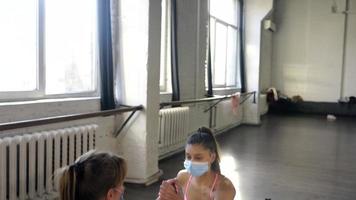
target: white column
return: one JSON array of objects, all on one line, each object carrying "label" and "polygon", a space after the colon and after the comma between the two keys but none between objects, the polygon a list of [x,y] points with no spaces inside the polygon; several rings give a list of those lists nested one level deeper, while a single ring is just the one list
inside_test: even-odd
[{"label": "white column", "polygon": [[259,86],[260,64],[261,42],[261,21],[268,13],[273,7],[273,0],[264,1],[254,0],[250,0],[245,2],[245,15],[246,19],[245,24],[245,63],[246,87],[248,92],[256,91],[256,104],[252,103],[253,98],[251,97],[244,105],[244,123],[253,124],[260,124],[259,101],[259,94],[260,90]]},{"label": "white column", "polygon": [[131,0],[129,1],[120,1],[119,9],[120,21],[120,55],[118,55],[120,62],[122,80],[122,100],[123,104],[132,105],[144,105],[144,110],[138,112],[131,120],[126,129],[119,137],[119,148],[127,160],[128,164],[128,175],[126,180],[130,182],[148,184],[157,180],[160,175],[158,167],[158,123],[159,101],[160,40],[161,12],[161,0]]}]

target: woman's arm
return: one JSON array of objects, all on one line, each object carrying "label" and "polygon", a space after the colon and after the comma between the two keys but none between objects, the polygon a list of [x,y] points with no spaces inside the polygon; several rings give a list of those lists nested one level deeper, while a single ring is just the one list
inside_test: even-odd
[{"label": "woman's arm", "polygon": [[169,179],[171,180],[163,181],[160,187],[159,196],[159,200],[183,200],[183,198],[180,194],[182,193],[180,191],[179,193],[179,188],[177,186],[177,180],[175,179]]},{"label": "woman's arm", "polygon": [[180,170],[182,171],[179,171],[176,178],[163,181],[160,187],[159,196],[158,200],[183,200],[183,195],[184,197],[183,190],[184,186],[187,180],[188,175],[186,171],[184,170]]}]

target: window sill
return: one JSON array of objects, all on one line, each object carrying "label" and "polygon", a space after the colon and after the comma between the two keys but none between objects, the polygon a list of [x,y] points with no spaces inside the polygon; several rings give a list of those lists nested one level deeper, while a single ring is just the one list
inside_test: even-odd
[{"label": "window sill", "polygon": [[81,113],[95,112],[100,110],[100,97],[89,97],[85,98],[83,97],[81,98],[74,98],[52,99],[47,99],[27,101],[11,102],[4,102],[0,103],[0,112],[1,114],[0,119],[0,123],[4,123],[9,122],[27,120],[48,117],[58,116],[65,115]]},{"label": "window sill", "polygon": [[240,88],[230,87],[226,88],[213,88],[213,94],[216,95],[228,95],[238,92],[242,91],[241,90]]},{"label": "window sill", "polygon": [[172,92],[160,92],[160,102],[167,102],[172,100]]},{"label": "window sill", "polygon": [[18,101],[10,102],[0,102],[0,107],[6,106],[19,105],[23,105],[40,104],[58,102],[70,102],[79,101],[96,100],[100,100],[100,97],[79,97],[77,98],[71,98],[47,99],[29,100]]},{"label": "window sill", "polygon": [[160,92],[160,95],[172,95],[172,92]]}]

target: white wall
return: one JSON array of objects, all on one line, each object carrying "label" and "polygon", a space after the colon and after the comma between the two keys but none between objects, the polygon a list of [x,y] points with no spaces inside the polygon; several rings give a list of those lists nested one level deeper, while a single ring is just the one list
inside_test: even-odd
[{"label": "white wall", "polygon": [[[344,24],[344,15],[331,12],[332,1],[318,0],[276,0],[275,9],[275,20],[277,27],[277,31],[274,35],[273,40],[273,55],[272,84],[278,89],[289,96],[300,95],[307,101],[316,101],[335,102],[339,99],[341,86]],[[352,72],[355,71],[355,59],[350,56],[355,54],[355,31],[354,26],[356,25],[354,17],[350,17],[349,30],[350,37],[347,42],[347,46],[348,54],[346,71],[348,72],[346,76],[346,93],[350,94],[352,90],[350,86],[354,83]],[[337,3],[339,10],[345,9],[345,0],[338,0]],[[355,0],[351,0],[354,4]]]},{"label": "white wall", "polygon": [[343,96],[356,96],[356,86],[355,88],[356,82],[356,34],[356,0],[351,0],[350,3],[350,9],[353,14],[349,15],[347,32],[346,53],[345,67],[344,78],[344,85]]},{"label": "white wall", "polygon": [[0,123],[20,121],[40,118],[57,116],[62,115],[67,115],[72,114],[94,112],[100,110],[100,98],[92,98],[88,99],[82,98],[68,98],[70,99],[56,100],[41,100],[22,102],[8,102],[0,103]]},{"label": "white wall", "polygon": [[[272,67],[273,39],[273,34],[272,30],[267,27],[265,27],[266,22],[274,22],[273,15],[273,8],[265,17],[262,22],[261,37],[260,69],[260,85],[259,87],[261,92],[265,92],[268,88],[272,87],[271,83],[272,73]],[[267,98],[266,94],[260,94],[258,106],[259,113],[262,115],[266,114],[268,111],[268,105]]]},{"label": "white wall", "polygon": [[273,0],[267,0],[263,1],[255,0],[249,0],[245,2],[246,19],[245,20],[246,27],[245,32],[245,55],[246,81],[247,91],[257,91],[257,103],[255,104],[252,103],[252,97],[247,103],[244,108],[244,122],[251,124],[260,124],[260,117],[258,105],[259,101],[260,81],[261,54],[261,26],[262,20],[270,11],[273,7]]},{"label": "white wall", "polygon": [[[272,59],[273,45],[272,47],[273,37],[273,33],[269,30],[264,28],[264,24],[263,27],[261,31],[261,45],[260,72],[260,90],[263,91],[271,87],[271,83]],[[272,12],[263,20],[272,20],[272,16],[270,15],[274,14]]]}]

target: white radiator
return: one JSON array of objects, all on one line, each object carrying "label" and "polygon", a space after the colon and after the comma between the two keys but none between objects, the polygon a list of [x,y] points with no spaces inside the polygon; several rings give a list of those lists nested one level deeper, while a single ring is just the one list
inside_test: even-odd
[{"label": "white radiator", "polygon": [[44,199],[46,194],[50,194],[54,191],[53,178],[53,174],[55,170],[63,166],[73,163],[77,157],[90,150],[95,148],[95,138],[97,125],[93,124],[75,127],[34,133],[20,136],[8,137],[0,139],[0,200]]},{"label": "white radiator", "polygon": [[189,107],[177,107],[175,108],[161,109],[159,113],[160,118],[159,123],[159,155],[162,156],[168,153],[173,152],[183,147],[186,141],[188,133],[189,121]]}]

